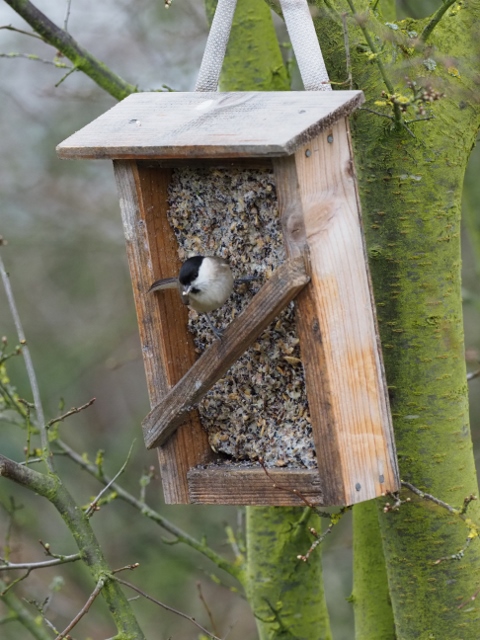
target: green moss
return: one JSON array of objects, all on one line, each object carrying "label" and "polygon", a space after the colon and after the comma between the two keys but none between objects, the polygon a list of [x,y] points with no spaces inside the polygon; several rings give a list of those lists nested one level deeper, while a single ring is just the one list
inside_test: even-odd
[{"label": "green moss", "polygon": [[[446,95],[427,107],[435,119],[408,125],[415,137],[405,129],[393,130],[389,121],[362,110],[351,121],[365,227],[372,275],[402,478],[458,506],[469,493],[477,493],[477,484],[469,430],[462,319],[460,269],[460,201],[465,167],[480,121],[480,105],[469,100],[467,108],[459,109],[460,102],[473,90],[472,57],[480,53],[473,26],[480,15],[480,4],[470,4],[451,21],[443,19],[429,38],[439,60],[446,55],[458,55],[459,74],[452,74],[446,65],[438,65],[427,78]],[[477,640],[478,622],[475,607],[458,609],[458,603],[476,591],[476,576],[480,567],[480,549],[474,543],[467,549],[467,561],[434,563],[441,557],[452,555],[465,545],[466,526],[440,508],[416,499],[395,513],[379,514],[398,639],[423,638]],[[364,38],[350,22],[349,31],[354,83],[366,93],[367,105],[372,105],[384,89],[378,69],[366,63],[354,44]],[[345,61],[341,51],[342,35],[337,21],[319,21],[320,41],[325,44],[330,73],[336,80],[345,75]],[[394,39],[384,45],[382,58],[396,91],[405,95],[404,67]],[[424,83],[428,72],[422,67],[423,53],[409,54],[408,75]],[[366,24],[373,33],[378,27],[372,17]],[[472,505],[472,517],[479,518],[478,505]],[[340,11],[342,2],[331,2]],[[357,11],[366,4],[356,1]],[[380,219],[377,211],[386,212]]]}]

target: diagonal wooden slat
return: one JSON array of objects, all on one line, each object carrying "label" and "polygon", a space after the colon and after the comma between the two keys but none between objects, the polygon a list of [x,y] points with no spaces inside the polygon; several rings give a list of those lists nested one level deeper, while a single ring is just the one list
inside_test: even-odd
[{"label": "diagonal wooden slat", "polygon": [[176,385],[146,417],[142,423],[146,445],[149,449],[164,444],[168,439],[185,420],[186,414],[210,389],[257,338],[268,325],[310,280],[305,269],[305,260],[303,256],[297,256],[280,266],[254,297],[249,305],[227,328],[222,337],[209,347]]}]

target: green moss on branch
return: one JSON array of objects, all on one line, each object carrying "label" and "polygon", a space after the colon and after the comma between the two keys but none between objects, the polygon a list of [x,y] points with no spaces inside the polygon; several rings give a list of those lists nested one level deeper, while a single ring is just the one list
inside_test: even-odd
[{"label": "green moss on branch", "polygon": [[75,69],[81,71],[87,75],[104,90],[118,100],[121,100],[130,94],[137,91],[137,87],[128,83],[110,70],[106,65],[91,54],[83,47],[67,32],[57,26],[34,5],[28,0],[4,0],[7,4],[23,18],[45,42],[53,46],[74,64]]}]

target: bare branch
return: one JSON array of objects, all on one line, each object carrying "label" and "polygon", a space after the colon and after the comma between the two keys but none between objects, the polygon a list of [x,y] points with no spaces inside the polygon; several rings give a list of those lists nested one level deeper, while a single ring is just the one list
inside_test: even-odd
[{"label": "bare branch", "polygon": [[92,398],[92,399],[83,405],[79,407],[74,407],[65,413],[51,420],[47,424],[47,429],[55,424],[63,421],[69,417],[86,409],[92,405],[96,400],[96,398]]},{"label": "bare branch", "polygon": [[72,66],[57,60],[49,60],[41,58],[35,54],[30,54],[14,52],[9,53],[0,53],[0,58],[22,58],[34,61],[64,69],[73,69]]},{"label": "bare branch", "polygon": [[212,628],[214,632],[214,633],[218,635],[218,631],[214,620],[212,612],[204,596],[202,591],[202,587],[200,582],[197,582],[197,588],[199,596],[200,601],[201,601],[207,613]]},{"label": "bare branch", "polygon": [[56,25],[28,0],[5,0],[5,2],[25,20],[43,40],[58,50],[73,63],[75,68],[83,72],[87,75],[102,88],[115,98],[121,100],[130,94],[137,91],[137,87],[128,83],[114,73],[102,62],[96,58],[85,49],[66,31]]},{"label": "bare branch", "polygon": [[66,9],[63,28],[65,30],[63,31],[68,31],[68,21],[70,16],[71,6],[71,0],[67,0]]},{"label": "bare branch", "polygon": [[133,447],[135,440],[131,446],[126,459],[124,463],[120,469],[117,473],[105,486],[99,493],[89,506],[85,514],[87,517],[91,517],[96,510],[98,510],[98,503],[102,497],[110,488],[124,471],[129,461],[130,457]]},{"label": "bare branch", "polygon": [[15,32],[44,41],[40,36],[32,32],[28,32],[17,28],[12,25],[2,25],[1,27],[0,25],[0,30],[9,30]]},{"label": "bare branch", "polygon": [[401,481],[401,485],[409,490],[416,495],[424,499],[431,501],[447,510],[451,513],[456,515],[460,515],[460,510],[453,507],[447,503],[437,498],[431,494],[422,491],[410,483],[405,481]]},{"label": "bare branch", "polygon": [[100,593],[104,587],[106,583],[107,579],[103,577],[98,580],[96,587],[88,599],[84,606],[80,611],[64,630],[54,640],[61,640],[65,638],[71,629],[73,629],[76,625],[81,619],[89,610],[91,606],[96,598]]},{"label": "bare branch", "polygon": [[114,580],[127,587],[133,590],[145,598],[163,608],[189,621],[206,634],[213,640],[220,640],[220,638],[209,631],[202,626],[192,617],[174,608],[167,605],[147,594],[140,589],[134,585],[117,577],[114,577]]},{"label": "bare branch", "polygon": [[33,570],[45,568],[77,561],[81,558],[80,552],[72,555],[56,557],[49,560],[33,563],[11,563],[0,557],[0,572],[4,571],[19,570],[28,570],[29,572]]},{"label": "bare branch", "polygon": [[451,6],[457,2],[457,0],[443,0],[443,4],[439,7],[425,27],[420,35],[420,40],[426,43],[426,41],[440,21],[445,13]]},{"label": "bare branch", "polygon": [[0,273],[6,294],[9,307],[13,318],[19,341],[22,346],[22,352],[25,362],[28,377],[33,396],[37,418],[39,425],[42,451],[45,461],[50,472],[54,472],[53,458],[50,452],[48,437],[38,384],[32,360],[29,349],[26,343],[26,339],[10,283],[9,277],[4,265],[2,258],[0,254]]}]

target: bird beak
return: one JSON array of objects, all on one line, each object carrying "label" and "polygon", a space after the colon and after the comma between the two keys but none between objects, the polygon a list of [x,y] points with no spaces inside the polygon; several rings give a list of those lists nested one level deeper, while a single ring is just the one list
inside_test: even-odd
[{"label": "bird beak", "polygon": [[191,285],[187,285],[183,287],[182,286],[181,295],[181,300],[184,305],[188,305],[189,303],[189,294],[191,290],[192,286]]}]

